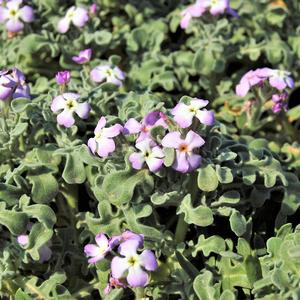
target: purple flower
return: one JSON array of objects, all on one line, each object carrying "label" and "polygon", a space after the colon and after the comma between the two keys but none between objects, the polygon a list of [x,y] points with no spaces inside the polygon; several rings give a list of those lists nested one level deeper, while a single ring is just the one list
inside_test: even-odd
[{"label": "purple flower", "polygon": [[141,169],[143,166],[145,162],[149,168],[150,172],[155,172],[159,171],[163,164],[164,153],[163,153],[162,149],[155,144],[153,140],[149,139],[146,139],[136,144],[136,148],[140,150],[142,152],[137,153],[133,153],[129,156],[129,160],[131,163],[133,168],[136,169]]},{"label": "purple flower", "polygon": [[19,98],[21,97],[30,99],[30,90],[28,84],[26,84],[24,75],[21,71],[16,68],[14,68],[11,70],[0,71],[0,100],[5,101],[12,99]]},{"label": "purple flower", "polygon": [[65,17],[60,20],[58,24],[58,32],[62,33],[66,33],[69,29],[72,22],[74,26],[75,26],[79,28],[83,27],[89,19],[88,11],[85,8],[72,6],[68,10]]},{"label": "purple flower", "polygon": [[172,111],[173,116],[174,114],[174,119],[182,128],[186,128],[190,126],[191,126],[194,117],[195,117],[203,124],[211,126],[214,122],[214,113],[211,111],[207,111],[206,109],[202,110],[201,109],[205,107],[209,102],[210,101],[194,98],[195,99],[191,100],[189,105],[187,105],[183,103],[178,103]]},{"label": "purple flower", "polygon": [[109,242],[110,246],[112,249],[121,243],[125,241],[134,239],[138,241],[139,243],[139,247],[143,247],[144,239],[144,235],[135,233],[131,232],[133,231],[125,230],[121,235],[113,236],[110,238]]},{"label": "purple flower", "polygon": [[104,128],[106,124],[106,120],[105,117],[101,117],[94,131],[95,137],[88,140],[88,146],[93,154],[97,153],[100,157],[105,158],[111,153],[115,151],[115,143],[113,139],[113,137],[117,136],[122,132],[123,128],[120,124],[116,124],[109,128]]},{"label": "purple flower", "polygon": [[180,25],[182,29],[186,29],[188,26],[190,22],[193,17],[198,17],[202,16],[205,11],[205,8],[201,0],[198,0],[195,4],[188,6],[185,10],[181,12],[182,19],[181,20]]},{"label": "purple flower", "polygon": [[0,23],[6,23],[6,27],[9,32],[17,32],[21,31],[24,27],[24,26],[23,22],[28,23],[32,22],[34,19],[34,13],[32,7],[31,7],[27,5],[23,6],[21,6],[23,1],[21,0],[11,0],[6,2],[6,6],[0,6]]},{"label": "purple flower", "polygon": [[64,70],[66,71],[61,71],[57,73],[55,77],[57,84],[61,85],[65,85],[70,82],[71,75],[70,71]]},{"label": "purple flower", "polygon": [[87,256],[90,257],[88,261],[90,264],[95,263],[103,259],[111,250],[111,248],[109,244],[109,241],[105,234],[101,233],[100,233],[96,235],[95,240],[97,244],[98,245],[92,244],[88,244],[84,247],[84,251]]},{"label": "purple flower", "polygon": [[63,94],[58,96],[54,98],[51,105],[51,109],[53,112],[57,112],[62,110],[62,112],[58,114],[57,119],[58,124],[68,128],[72,126],[75,122],[74,115],[75,112],[81,119],[88,119],[91,108],[90,106],[87,102],[81,103],[77,101],[80,96],[79,94],[73,93],[65,93]]},{"label": "purple flower", "polygon": [[123,279],[118,279],[114,278],[110,275],[108,284],[107,285],[105,289],[104,290],[104,294],[107,295],[109,294],[112,288],[126,288],[127,286],[127,285],[124,279],[122,280]]},{"label": "purple flower", "polygon": [[136,121],[134,118],[131,118],[125,123],[124,128],[124,134],[138,134],[139,132],[139,136],[136,142],[140,142],[147,138],[151,138],[151,134],[150,133],[151,129],[155,126],[161,126],[165,128],[169,128],[165,121],[165,119],[161,112],[157,111],[155,111],[147,114],[143,121],[141,122]]},{"label": "purple flower", "polygon": [[23,235],[19,235],[17,238],[17,241],[19,244],[20,245],[23,247],[26,247],[29,242],[29,236],[25,234],[21,234]]},{"label": "purple flower", "polygon": [[193,153],[193,150],[202,146],[205,142],[199,135],[192,131],[188,132],[185,139],[182,139],[180,132],[172,132],[167,134],[163,139],[161,143],[164,147],[170,148],[174,148],[176,151],[176,158],[172,166],[176,170],[183,173],[189,172],[197,168],[200,164],[202,159],[200,155]]},{"label": "purple flower", "polygon": [[122,71],[117,67],[112,67],[108,65],[104,65],[102,66],[98,66],[93,69],[90,74],[90,77],[92,81],[99,83],[104,81],[109,82],[116,85],[117,86],[121,87],[125,78],[125,73]]},{"label": "purple flower", "polygon": [[281,91],[288,87],[289,88],[293,88],[294,86],[294,81],[290,76],[291,73],[283,70],[270,70],[269,81],[270,85],[275,88]]},{"label": "purple flower", "polygon": [[140,254],[136,253],[139,247],[139,243],[136,239],[131,239],[124,242],[120,245],[118,251],[121,255],[121,257],[114,257],[111,264],[112,277],[118,279],[124,278],[126,276],[128,284],[132,287],[142,287],[147,285],[149,278],[147,271],[155,271],[158,266],[155,256],[153,252],[149,250],[145,250]]},{"label": "purple flower", "polygon": [[78,64],[83,64],[89,62],[91,58],[92,53],[92,49],[86,49],[82,51],[81,50],[78,56],[74,56],[73,55],[72,60]]},{"label": "purple flower", "polygon": [[286,111],[288,110],[288,106],[287,102],[288,94],[285,92],[284,92],[280,94],[274,94],[272,97],[273,105],[272,110],[274,113],[278,113],[283,110]]}]

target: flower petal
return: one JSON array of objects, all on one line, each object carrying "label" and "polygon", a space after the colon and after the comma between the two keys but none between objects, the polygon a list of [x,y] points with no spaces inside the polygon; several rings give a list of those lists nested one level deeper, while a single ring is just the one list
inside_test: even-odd
[{"label": "flower petal", "polygon": [[200,147],[205,144],[205,142],[203,138],[193,131],[191,129],[186,136],[185,142],[189,145],[189,149],[192,149]]},{"label": "flower petal", "polygon": [[102,139],[98,140],[98,148],[97,152],[100,157],[105,158],[111,153],[115,151],[115,143],[113,139],[107,138],[100,138]]},{"label": "flower petal", "polygon": [[13,32],[18,32],[22,30],[24,26],[24,24],[17,19],[11,19],[6,23],[6,27],[8,31]]},{"label": "flower petal", "polygon": [[127,278],[127,281],[131,287],[142,287],[146,285],[148,281],[149,277],[147,273],[146,272],[142,270],[142,268],[138,266],[133,266],[135,267],[130,267],[129,270]]},{"label": "flower petal", "polygon": [[70,19],[65,17],[61,19],[58,23],[58,24],[57,28],[58,32],[62,33],[66,33],[69,29],[70,25]]},{"label": "flower petal", "polygon": [[205,109],[203,110],[199,110],[196,115],[196,116],[202,124],[208,125],[209,126],[213,125],[215,120],[214,115],[215,114],[211,111],[205,110]]},{"label": "flower petal", "polygon": [[167,134],[162,140],[161,143],[164,147],[173,148],[177,149],[179,145],[182,141],[180,132],[176,131],[177,132],[172,132]]},{"label": "flower petal", "polygon": [[187,160],[186,153],[182,152],[179,152],[177,149],[176,152],[176,158],[172,166],[173,168],[174,169],[179,172],[184,173],[188,172],[189,168],[189,165]]},{"label": "flower petal", "polygon": [[75,111],[78,116],[83,119],[86,119],[90,116],[89,115],[91,108],[90,104],[86,102],[82,103],[79,103],[77,108],[76,111]]},{"label": "flower petal", "polygon": [[123,126],[120,125],[120,124],[116,124],[108,128],[104,128],[103,130],[103,134],[105,137],[109,137],[110,138],[118,136],[123,130]]},{"label": "flower petal", "polygon": [[111,271],[112,277],[113,277],[118,279],[124,277],[124,273],[128,270],[129,266],[128,262],[126,258],[123,258],[116,256],[112,259],[111,266]]},{"label": "flower petal", "polygon": [[136,239],[128,239],[128,240],[119,245],[118,251],[121,255],[126,256],[128,256],[135,255],[140,245],[140,241]]},{"label": "flower petal", "polygon": [[193,154],[191,154],[187,156],[187,160],[189,164],[189,169],[188,171],[190,172],[196,169],[200,166],[202,159],[202,157],[200,155],[192,153]]},{"label": "flower petal", "polygon": [[25,22],[29,22],[28,23],[33,21],[34,19],[34,12],[32,8],[33,7],[31,7],[27,5],[26,5],[20,9],[20,15],[21,19]]},{"label": "flower petal", "polygon": [[56,112],[62,109],[64,109],[65,105],[65,100],[63,96],[62,95],[58,95],[60,96],[55,97],[52,102],[51,105],[51,110],[54,112]]},{"label": "flower petal", "polygon": [[105,127],[106,123],[106,118],[102,116],[98,122],[96,127],[94,131],[95,134],[101,133],[103,127]]},{"label": "flower petal", "polygon": [[142,153],[133,153],[129,156],[129,160],[131,163],[133,168],[138,170],[141,169],[142,169],[144,162],[145,162],[144,157]]},{"label": "flower petal", "polygon": [[0,23],[3,23],[8,17],[8,10],[0,5]]},{"label": "flower petal", "polygon": [[148,166],[150,171],[155,173],[156,172],[160,170],[163,164],[163,159],[152,157],[148,159],[146,159],[146,163]]},{"label": "flower petal", "polygon": [[142,124],[133,118],[131,118],[125,123],[124,128],[124,134],[135,134],[140,132],[142,128]]},{"label": "flower petal", "polygon": [[88,244],[86,245],[85,245],[84,249],[84,253],[89,257],[94,257],[98,255],[99,253],[99,247],[97,245],[93,244]]},{"label": "flower petal", "polygon": [[77,7],[74,13],[74,15],[72,19],[73,24],[77,27],[83,27],[88,20],[89,20],[88,11],[85,9],[81,7]]},{"label": "flower petal", "polygon": [[140,257],[141,261],[141,265],[147,270],[150,271],[154,271],[156,270],[158,266],[156,258],[153,252],[149,250],[145,250],[141,253]]},{"label": "flower petal", "polygon": [[92,153],[95,154],[97,146],[96,139],[94,138],[90,138],[88,141],[88,146]]},{"label": "flower petal", "polygon": [[75,124],[75,120],[73,116],[72,112],[71,112],[67,110],[63,110],[57,117],[57,121],[59,125],[62,125],[68,128]]},{"label": "flower petal", "polygon": [[101,233],[100,233],[96,235],[95,240],[99,247],[108,247],[108,240],[105,234]]},{"label": "flower petal", "polygon": [[178,103],[172,111],[172,113],[174,116],[174,120],[178,123],[180,127],[185,128],[189,127],[192,123],[193,115],[194,117],[194,112],[190,111],[188,106],[186,104],[182,103]]}]

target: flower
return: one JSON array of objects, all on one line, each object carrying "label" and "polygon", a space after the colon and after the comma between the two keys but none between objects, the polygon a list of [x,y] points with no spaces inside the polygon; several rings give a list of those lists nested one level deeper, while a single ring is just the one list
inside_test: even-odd
[{"label": "flower", "polygon": [[105,234],[101,233],[100,233],[96,235],[95,240],[97,245],[93,244],[88,244],[84,247],[84,251],[87,256],[91,257],[88,261],[90,264],[95,263],[103,259],[111,250],[111,248],[109,244],[109,241]]},{"label": "flower", "polygon": [[131,163],[133,168],[136,169],[141,169],[144,163],[146,163],[149,168],[151,172],[157,172],[162,167],[164,154],[161,148],[156,145],[151,139],[146,139],[136,144],[136,148],[140,150],[142,152],[137,153],[133,153],[129,156],[129,160]]},{"label": "flower", "polygon": [[125,280],[113,278],[110,273],[109,281],[105,289],[104,290],[104,294],[107,295],[110,293],[111,289],[116,287],[125,288],[127,287],[127,284],[124,282]]},{"label": "flower", "polygon": [[90,76],[91,80],[98,83],[103,81],[106,80],[106,81],[116,85],[117,86],[121,87],[125,78],[125,73],[118,68],[117,66],[113,67],[109,65],[104,65],[102,66],[98,66],[93,69],[90,74]]},{"label": "flower", "polygon": [[58,96],[54,98],[51,105],[51,109],[53,112],[57,112],[61,110],[63,110],[62,112],[57,115],[57,120],[58,124],[64,126],[68,128],[72,126],[75,122],[75,120],[73,116],[74,112],[82,119],[88,119],[91,108],[90,105],[86,102],[82,103],[78,103],[77,99],[81,96],[80,95],[75,93],[62,93],[64,94]]},{"label": "flower", "polygon": [[202,16],[205,11],[205,8],[201,0],[199,0],[194,4],[189,6],[184,10],[181,13],[182,18],[180,24],[180,25],[182,29],[186,29],[188,26],[190,22],[193,17],[198,17]]},{"label": "flower", "polygon": [[21,97],[30,99],[30,90],[28,84],[26,84],[24,75],[19,69],[15,68],[11,69],[13,70],[8,70],[0,71],[0,100],[5,101],[12,99],[19,98]]},{"label": "flower", "polygon": [[131,118],[125,123],[124,128],[124,134],[138,134],[139,132],[139,136],[136,142],[140,142],[147,138],[151,138],[151,134],[150,133],[151,129],[155,126],[161,126],[168,129],[168,125],[166,124],[164,114],[158,111],[154,111],[147,114],[142,122],[138,122],[133,118]]},{"label": "flower", "polygon": [[179,131],[169,133],[164,137],[161,143],[164,147],[170,148],[174,148],[176,151],[176,157],[172,167],[176,170],[183,173],[189,172],[197,168],[200,164],[202,159],[200,155],[193,153],[193,150],[202,146],[205,142],[199,135],[194,132],[190,130],[187,134],[185,139],[181,139],[181,135]]},{"label": "flower", "polygon": [[71,77],[71,73],[70,72],[65,70],[66,71],[61,71],[57,73],[55,77],[57,84],[61,85],[65,85],[69,82]]},{"label": "flower", "polygon": [[6,7],[4,6],[0,6],[0,23],[6,23],[6,27],[9,32],[17,32],[21,31],[24,27],[24,26],[23,22],[28,23],[34,21],[34,13],[32,7],[28,6],[29,5],[21,6],[23,1],[21,0],[11,0],[6,2]]},{"label": "flower", "polygon": [[139,247],[143,247],[144,239],[144,235],[135,233],[131,232],[133,231],[125,230],[121,235],[113,236],[110,238],[109,243],[112,249],[118,245],[122,242],[133,239],[137,240],[139,243]]},{"label": "flower", "polygon": [[204,5],[206,9],[209,9],[210,14],[214,16],[221,15],[219,14],[224,14],[229,8],[230,7],[229,2],[229,0],[204,0]]},{"label": "flower", "polygon": [[191,100],[189,105],[187,105],[183,103],[178,103],[172,111],[171,113],[174,115],[174,119],[182,128],[186,128],[190,126],[192,123],[193,117],[195,117],[203,124],[211,126],[214,122],[214,114],[212,111],[202,110],[200,109],[206,106],[209,102],[210,101],[195,98]]},{"label": "flower", "polygon": [[116,124],[109,128],[104,128],[106,124],[106,120],[105,117],[101,117],[94,131],[95,137],[88,140],[88,146],[93,154],[97,153],[100,157],[105,158],[111,153],[115,151],[115,143],[113,139],[113,137],[117,136],[122,132],[123,128],[120,124]]},{"label": "flower", "polygon": [[85,8],[72,6],[68,10],[65,17],[60,20],[58,24],[58,32],[62,33],[66,33],[69,29],[70,28],[70,24],[73,23],[73,25],[80,28],[84,26],[89,19],[88,11]]},{"label": "flower", "polygon": [[25,234],[21,234],[23,235],[19,235],[17,238],[17,242],[23,247],[26,247],[29,242],[29,236]]},{"label": "flower", "polygon": [[74,56],[73,55],[72,60],[78,64],[83,64],[89,62],[91,58],[92,53],[92,49],[86,49],[82,51],[81,50],[78,56]]},{"label": "flower", "polygon": [[136,253],[139,247],[139,243],[136,239],[132,239],[124,242],[120,245],[118,251],[121,255],[121,257],[117,256],[112,259],[111,266],[111,273],[113,278],[120,279],[126,277],[128,284],[132,287],[142,287],[148,284],[149,278],[149,274],[145,271],[155,271],[158,266],[155,256],[153,252],[149,250],[145,250],[140,254]]},{"label": "flower", "polygon": [[89,10],[91,15],[92,14],[96,14],[97,10],[97,4],[95,3],[94,3],[90,6]]},{"label": "flower", "polygon": [[288,94],[285,92],[284,92],[280,94],[274,94],[272,97],[273,104],[272,109],[272,110],[274,113],[278,113],[283,110],[286,111],[288,110],[288,106],[287,102]]},{"label": "flower", "polygon": [[269,82],[271,86],[281,91],[288,87],[291,88],[295,87],[294,86],[294,81],[290,76],[291,73],[287,71],[281,70],[270,70],[269,78]]}]

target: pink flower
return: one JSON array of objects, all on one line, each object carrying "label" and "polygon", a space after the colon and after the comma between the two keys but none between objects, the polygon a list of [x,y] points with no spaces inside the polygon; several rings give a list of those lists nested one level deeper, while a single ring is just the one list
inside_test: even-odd
[{"label": "pink flower", "polygon": [[57,84],[61,85],[65,85],[70,82],[71,75],[70,71],[68,71],[64,70],[66,71],[61,71],[57,73],[55,77]]},{"label": "pink flower", "polygon": [[81,103],[80,104],[77,100],[81,97],[80,96],[79,94],[71,93],[65,93],[63,94],[58,96],[54,98],[51,105],[51,109],[53,112],[57,112],[62,110],[62,112],[58,114],[57,119],[58,124],[68,128],[75,124],[74,113],[75,113],[82,119],[88,119],[91,108],[90,106],[87,102]]},{"label": "pink flower", "polygon": [[274,113],[278,113],[283,110],[286,111],[288,110],[288,102],[287,104],[288,94],[285,92],[284,92],[280,94],[274,94],[272,97],[273,105],[272,110]]},{"label": "pink flower", "polygon": [[65,33],[69,30],[71,23],[75,26],[79,28],[82,28],[86,23],[89,19],[88,11],[85,8],[72,6],[68,10],[65,17],[60,20],[57,28],[59,33]]},{"label": "pink flower", "polygon": [[294,88],[294,81],[290,76],[291,73],[283,70],[270,70],[269,81],[270,85],[275,88],[281,91],[288,87],[289,88]]},{"label": "pink flower", "polygon": [[81,50],[78,56],[74,56],[73,55],[72,60],[78,64],[83,64],[89,62],[91,58],[92,53],[92,49],[86,49],[82,51]]},{"label": "pink flower", "polygon": [[181,127],[182,128],[186,128],[190,126],[191,126],[194,117],[195,117],[203,124],[211,126],[214,122],[214,114],[212,111],[208,111],[205,109],[201,110],[209,103],[209,101],[195,98],[191,100],[189,105],[187,105],[183,103],[178,103],[172,111],[173,116],[174,114],[174,119]]},{"label": "pink flower", "polygon": [[89,12],[90,10],[90,14],[96,14],[97,10],[97,5],[98,4],[94,3],[90,6]]},{"label": "pink flower", "polygon": [[111,250],[111,248],[109,244],[109,241],[105,234],[101,233],[98,233],[95,238],[96,244],[88,244],[84,247],[84,251],[87,256],[90,257],[88,261],[90,264],[95,263],[105,258],[105,257]]},{"label": "pink flower", "polygon": [[109,128],[104,128],[106,124],[106,120],[105,117],[101,117],[94,132],[95,136],[94,138],[90,138],[88,141],[88,146],[93,154],[97,153],[100,157],[105,158],[110,154],[115,151],[115,143],[113,139],[113,137],[117,136],[122,132],[123,128],[120,124],[116,124]]},{"label": "pink flower", "polygon": [[108,65],[105,65],[96,67],[91,71],[90,76],[91,80],[98,83],[105,81],[113,84],[120,87],[123,85],[123,81],[125,80],[125,73],[122,71],[117,67],[112,67]]},{"label": "pink flower", "polygon": [[138,153],[133,153],[129,156],[129,160],[131,163],[133,168],[136,169],[140,169],[143,167],[144,163],[146,163],[151,172],[155,172],[159,171],[163,164],[163,162],[164,154],[161,148],[156,145],[151,139],[146,139],[136,144],[136,148],[140,150],[140,152]]},{"label": "pink flower", "polygon": [[134,118],[131,118],[125,123],[124,128],[124,134],[138,134],[139,132],[139,136],[136,142],[140,142],[147,138],[151,138],[151,136],[150,132],[153,127],[157,126],[161,126],[165,128],[168,128],[167,124],[166,124],[164,115],[160,112],[159,111],[155,111],[147,114],[143,121],[141,122],[136,121]]},{"label": "pink flower", "polygon": [[176,158],[172,166],[174,170],[184,173],[189,172],[199,167],[202,160],[201,156],[197,154],[193,153],[193,150],[202,146],[205,142],[199,135],[192,131],[188,132],[185,139],[182,139],[180,132],[172,132],[167,134],[163,139],[161,143],[164,147],[170,148],[174,148],[176,152]]}]

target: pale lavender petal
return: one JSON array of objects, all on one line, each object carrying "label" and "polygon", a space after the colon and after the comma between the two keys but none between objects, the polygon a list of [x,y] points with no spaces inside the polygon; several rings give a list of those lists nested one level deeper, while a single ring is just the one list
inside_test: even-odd
[{"label": "pale lavender petal", "polygon": [[74,17],[72,19],[73,24],[78,27],[83,27],[89,19],[88,12],[87,10],[81,7],[77,7],[74,13]]},{"label": "pale lavender petal", "polygon": [[146,160],[146,164],[148,165],[150,171],[156,173],[154,172],[158,172],[161,168],[163,164],[163,159],[152,157],[151,158]]},{"label": "pale lavender petal", "polygon": [[192,120],[194,115],[194,112],[191,112],[186,104],[182,103],[178,103],[171,113],[174,115],[174,119],[178,125],[182,128],[186,128],[190,126],[192,124]]},{"label": "pale lavender petal", "polygon": [[148,113],[144,119],[144,123],[147,125],[153,126],[157,121],[161,118],[160,113],[159,111],[155,111]]},{"label": "pale lavender petal", "polygon": [[51,105],[51,110],[54,112],[56,112],[62,109],[64,109],[65,105],[65,100],[63,96],[62,95],[58,95],[60,96],[55,97],[52,102]]},{"label": "pale lavender petal", "polygon": [[209,126],[213,125],[215,120],[214,116],[214,112],[205,110],[199,110],[196,115],[196,116],[202,124],[208,125]]},{"label": "pale lavender petal", "polygon": [[139,247],[143,247],[144,239],[144,235],[142,234],[133,233],[133,232],[129,230],[125,230],[121,235],[121,237],[123,240],[124,241],[128,240],[133,239],[137,240],[139,243]]},{"label": "pale lavender petal", "polygon": [[135,118],[131,118],[125,123],[124,128],[124,134],[136,134],[140,132],[142,128],[142,124],[134,119]]},{"label": "pale lavender petal", "polygon": [[124,72],[118,67],[114,67],[113,71],[115,75],[116,75],[118,79],[122,80],[126,79],[124,78],[126,77]]},{"label": "pale lavender petal", "polygon": [[193,153],[189,155],[187,155],[187,160],[189,164],[189,170],[188,170],[189,172],[194,170],[196,169],[200,166],[202,159],[203,158],[199,155]]},{"label": "pale lavender petal", "polygon": [[206,107],[208,105],[209,101],[207,100],[200,99],[196,98],[193,98],[190,103],[193,107],[200,109]]},{"label": "pale lavender petal", "polygon": [[84,254],[85,252],[86,256],[90,257],[94,257],[98,255],[99,253],[99,247],[97,245],[93,244],[87,244],[86,246],[85,244],[84,250]]},{"label": "pale lavender petal", "polygon": [[142,153],[133,153],[129,156],[129,160],[131,163],[133,168],[139,170],[140,168],[141,170],[145,161],[144,157]]},{"label": "pale lavender petal", "polygon": [[145,250],[141,253],[140,257],[141,261],[141,264],[146,270],[150,271],[154,271],[157,269],[158,265],[156,258],[153,252],[149,250]]},{"label": "pale lavender petal", "polygon": [[25,22],[32,22],[34,19],[34,12],[32,8],[33,7],[31,7],[27,5],[26,5],[20,9],[20,15],[21,19]]},{"label": "pale lavender petal", "polygon": [[116,124],[108,128],[104,128],[103,131],[103,136],[110,138],[118,136],[123,130],[123,126],[119,124]]},{"label": "pale lavender petal", "polygon": [[10,0],[9,2],[8,0],[6,4],[7,8],[11,9],[18,10],[20,5],[22,4],[23,0]]},{"label": "pale lavender petal", "polygon": [[12,88],[5,87],[0,85],[0,100],[6,101],[4,100],[6,100],[10,97],[11,97],[13,91]]},{"label": "pale lavender petal", "polygon": [[92,153],[95,154],[97,146],[96,139],[94,138],[90,138],[88,141],[88,146]]},{"label": "pale lavender petal", "polygon": [[161,143],[164,147],[173,148],[178,148],[179,145],[182,141],[180,132],[176,131],[177,132],[172,132],[167,134],[162,140]]},{"label": "pale lavender petal", "polygon": [[123,236],[119,235],[117,236],[112,236],[109,240],[109,245],[110,249],[112,249],[118,245],[119,245],[120,241],[121,243],[122,237]]},{"label": "pale lavender petal", "polygon": [[176,158],[172,166],[173,168],[174,169],[182,173],[184,173],[188,172],[189,168],[189,166],[186,155],[187,156],[185,152],[179,152],[177,149],[176,152]]},{"label": "pale lavender petal", "polygon": [[70,99],[75,101],[80,98],[80,95],[76,93],[64,93],[63,96],[66,100]]},{"label": "pale lavender petal", "polygon": [[89,116],[89,115],[91,108],[90,104],[86,102],[82,103],[79,103],[77,108],[75,112],[76,112],[79,117],[83,119],[87,119]]},{"label": "pale lavender petal", "polygon": [[106,78],[106,74],[105,74],[103,69],[99,67],[94,68],[91,72],[90,75],[91,80],[95,82],[101,82],[105,80]]},{"label": "pale lavender petal", "polygon": [[3,23],[8,17],[8,10],[0,5],[0,23]]},{"label": "pale lavender petal", "polygon": [[188,145],[189,150],[200,147],[205,144],[205,142],[203,138],[193,131],[189,131],[186,136],[185,141]]},{"label": "pale lavender petal", "polygon": [[67,110],[63,110],[57,117],[57,121],[59,125],[62,125],[66,127],[67,128],[71,127],[75,122],[75,120],[73,116],[72,112],[71,112]]},{"label": "pale lavender petal", "polygon": [[126,258],[123,258],[116,256],[112,259],[111,266],[111,271],[112,277],[117,278],[117,279],[122,278],[125,274],[129,267],[129,265]]},{"label": "pale lavender petal", "polygon": [[184,13],[180,23],[180,27],[183,29],[189,28],[188,27],[190,22],[192,18],[191,14],[189,13],[185,13],[185,15]]},{"label": "pale lavender petal", "polygon": [[140,245],[140,241],[136,239],[128,239],[128,240],[119,245],[118,251],[121,255],[126,256],[128,256],[135,255]]},{"label": "pale lavender petal", "polygon": [[246,80],[241,80],[241,81],[236,87],[236,94],[241,97],[247,96],[246,95],[250,89],[250,85],[248,81]]},{"label": "pale lavender petal", "polygon": [[24,26],[24,24],[18,20],[16,19],[11,19],[6,23],[6,27],[8,31],[13,32],[18,32],[22,30]]},{"label": "pale lavender petal", "polygon": [[107,78],[107,82],[109,82],[117,86],[121,87],[123,85],[122,81],[115,76],[114,75],[112,76],[108,76]]},{"label": "pale lavender petal", "polygon": [[130,267],[129,270],[127,278],[127,281],[131,287],[141,287],[145,286],[148,282],[148,274],[144,271],[138,266],[133,266],[135,267]]},{"label": "pale lavender petal", "polygon": [[212,7],[210,9],[210,13],[214,16],[221,14],[223,14],[227,8],[228,6],[227,1],[225,0],[219,0],[217,4],[212,5]]},{"label": "pale lavender petal", "polygon": [[155,142],[153,140],[149,139],[145,139],[141,141],[136,143],[136,148],[142,151],[143,152],[147,151],[152,152],[151,147],[154,147],[155,146]]},{"label": "pale lavender petal", "polygon": [[290,88],[294,88],[295,84],[294,80],[290,77],[286,77],[285,81],[286,81],[288,87]]},{"label": "pale lavender petal", "polygon": [[58,26],[57,28],[58,32],[62,33],[66,33],[69,29],[70,25],[70,19],[69,19],[65,17],[63,18],[59,21]]},{"label": "pale lavender petal", "polygon": [[108,240],[105,234],[101,233],[100,233],[96,235],[95,240],[99,247],[108,247]]},{"label": "pale lavender petal", "polygon": [[113,139],[107,138],[101,138],[98,142],[98,148],[97,152],[100,157],[105,158],[111,153],[115,151],[115,143]]},{"label": "pale lavender petal", "polygon": [[12,99],[21,98],[26,98],[30,99],[30,89],[28,85],[26,84],[24,85],[18,85],[14,92],[12,97],[14,98]]},{"label": "pale lavender petal", "polygon": [[287,85],[283,78],[275,76],[274,76],[269,79],[269,81],[271,86],[278,89],[278,90],[282,90],[286,88]]},{"label": "pale lavender petal", "polygon": [[106,118],[102,116],[98,122],[96,127],[94,131],[95,135],[99,133],[101,133],[103,127],[104,128],[106,124]]}]

